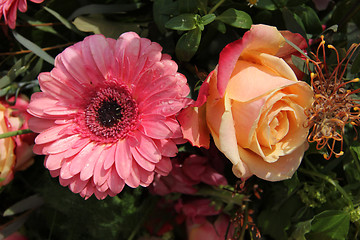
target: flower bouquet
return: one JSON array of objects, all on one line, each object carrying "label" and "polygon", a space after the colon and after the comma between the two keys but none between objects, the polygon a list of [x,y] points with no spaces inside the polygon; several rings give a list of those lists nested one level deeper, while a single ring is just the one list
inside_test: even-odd
[{"label": "flower bouquet", "polygon": [[324,239],[358,239],[360,228],[360,148],[358,129],[360,123],[359,84],[360,62],[360,3],[356,0],[246,0],[112,0],[104,1],[90,0],[68,1],[48,0],[0,0],[1,33],[0,72],[0,239],[67,239],[190,240],[265,239],[285,240]]}]

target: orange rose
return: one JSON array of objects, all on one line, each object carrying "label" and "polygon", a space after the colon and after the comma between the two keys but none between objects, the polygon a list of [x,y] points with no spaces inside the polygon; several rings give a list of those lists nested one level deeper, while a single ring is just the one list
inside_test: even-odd
[{"label": "orange rose", "polygon": [[[33,160],[32,145],[33,147],[35,134],[31,133],[12,137],[4,138],[0,139],[0,186],[3,186],[9,183],[13,178],[14,171],[23,170],[32,164]],[[26,111],[29,100],[23,97],[19,97],[13,107],[0,99],[0,134],[12,131],[28,128],[27,121],[30,116]],[[15,99],[10,97],[9,101],[13,101]]]},{"label": "orange rose", "polygon": [[[211,134],[217,147],[233,164],[233,172],[237,177],[246,178],[254,174],[260,178],[271,181],[276,181],[290,178],[298,167],[307,147],[307,141],[308,129],[304,127],[306,117],[303,109],[310,107],[313,100],[313,91],[307,83],[297,80],[295,73],[287,63],[276,54],[280,53],[285,56],[284,48],[291,50],[282,35],[276,28],[264,25],[255,25],[241,39],[226,46],[220,54],[219,63],[215,70],[211,73],[201,87],[198,100],[193,106],[183,110],[178,118],[182,126],[184,137],[190,141],[194,146],[208,147]],[[293,34],[292,39],[300,38],[300,35]]]}]

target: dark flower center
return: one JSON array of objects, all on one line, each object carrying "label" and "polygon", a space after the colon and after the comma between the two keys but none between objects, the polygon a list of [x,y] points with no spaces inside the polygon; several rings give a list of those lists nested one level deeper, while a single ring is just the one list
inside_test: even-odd
[{"label": "dark flower center", "polygon": [[114,100],[109,100],[111,101],[104,101],[101,106],[98,110],[98,121],[99,121],[101,125],[108,128],[114,126],[122,117],[122,109],[120,105]]},{"label": "dark flower center", "polygon": [[85,111],[81,118],[80,124],[85,126],[81,128],[81,132],[84,137],[88,137],[92,140],[97,142],[106,143],[115,142],[126,137],[128,133],[136,128],[138,120],[138,110],[136,101],[132,97],[129,90],[126,86],[113,84],[96,90],[91,96],[85,107]]}]

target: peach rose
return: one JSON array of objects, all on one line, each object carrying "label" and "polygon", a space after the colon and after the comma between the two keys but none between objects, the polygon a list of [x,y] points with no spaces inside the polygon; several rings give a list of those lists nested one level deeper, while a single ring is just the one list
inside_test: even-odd
[{"label": "peach rose", "polygon": [[[30,166],[33,162],[33,155],[32,149],[34,142],[35,134],[29,133],[22,135],[0,139],[0,186],[3,186],[7,184],[13,179],[13,175],[15,171],[23,170]],[[11,106],[0,98],[0,134],[12,131],[28,128],[27,122],[30,116],[27,112],[28,99],[22,96],[17,99],[15,106]],[[9,98],[10,103],[15,98]]]},{"label": "peach rose", "polygon": [[[211,73],[201,87],[198,99],[192,106],[184,109],[178,117],[185,138],[189,140],[193,145],[201,147],[209,147],[210,133],[217,147],[233,164],[233,172],[237,177],[246,178],[255,175],[265,180],[276,181],[290,178],[299,166],[307,145],[308,128],[303,127],[306,120],[304,109],[310,107],[313,100],[313,91],[307,83],[297,80],[295,73],[291,68],[278,54],[285,56],[284,47],[292,51],[287,45],[283,36],[276,28],[264,25],[253,25],[250,31],[244,34],[243,38],[227,45],[220,54],[219,63],[215,70]],[[300,38],[300,35],[294,34],[291,39]]]}]

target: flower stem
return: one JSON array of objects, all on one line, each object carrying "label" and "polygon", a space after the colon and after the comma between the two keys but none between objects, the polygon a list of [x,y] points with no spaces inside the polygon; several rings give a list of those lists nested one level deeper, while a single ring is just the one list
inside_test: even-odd
[{"label": "flower stem", "polygon": [[24,130],[19,130],[15,131],[7,132],[0,134],[0,139],[14,136],[19,135],[30,133],[31,133],[33,132],[29,129],[22,129]]},{"label": "flower stem", "polygon": [[226,1],[224,0],[220,0],[209,12],[208,14],[211,14],[216,11],[217,8],[224,2]]},{"label": "flower stem", "polygon": [[243,225],[241,229],[241,231],[240,238],[238,239],[243,240],[244,238],[246,229],[248,222],[248,204],[246,201],[245,205],[244,214],[244,220]]},{"label": "flower stem", "polygon": [[350,197],[346,192],[338,183],[328,176],[320,173],[318,172],[313,171],[301,168],[298,170],[303,173],[311,176],[320,178],[326,181],[335,187],[344,197],[348,202],[348,203],[352,210],[354,210],[354,206],[352,201]]},{"label": "flower stem", "polygon": [[236,194],[234,195],[230,192],[229,191],[225,191],[219,188],[200,188],[196,194],[197,195],[204,196],[208,196],[217,198],[228,204],[235,204],[241,206],[242,206],[245,196],[245,195],[240,194]]}]

